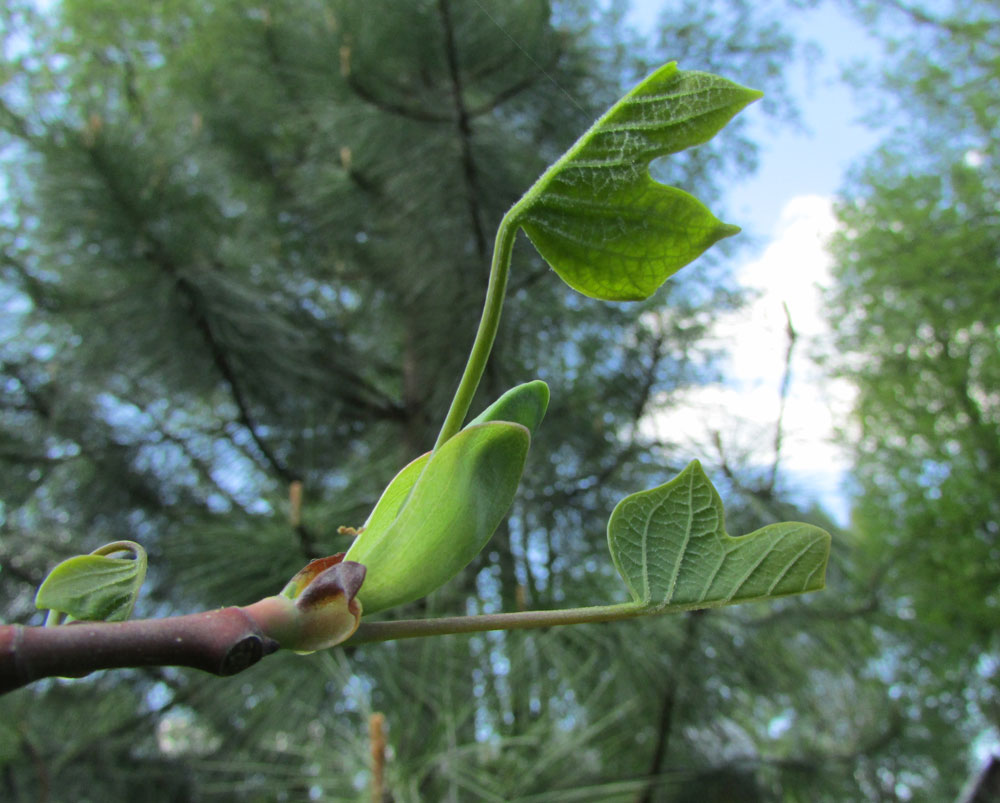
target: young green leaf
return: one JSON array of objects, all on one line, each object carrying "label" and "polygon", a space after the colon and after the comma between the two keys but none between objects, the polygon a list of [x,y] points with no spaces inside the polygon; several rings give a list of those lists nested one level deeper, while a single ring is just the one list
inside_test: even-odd
[{"label": "young green leaf", "polygon": [[[39,587],[35,602],[37,608],[44,609],[78,620],[124,621],[130,616],[146,573],[147,559],[145,550],[135,542],[123,541],[106,545],[89,555],[76,556],[57,565]],[[120,552],[132,552],[131,558],[114,558],[108,556]]]},{"label": "young green leaf", "polygon": [[[520,424],[528,429],[532,437],[543,419],[549,400],[549,390],[547,384],[539,379],[513,387],[506,392],[469,423],[467,427],[492,421],[506,421]],[[383,492],[364,525],[363,532],[369,532],[369,539],[390,526],[401,510],[416,482],[422,473],[432,453],[428,452],[413,460],[397,473]]]},{"label": "young green leaf", "polygon": [[388,528],[398,515],[431,456],[432,452],[427,452],[409,463],[395,475],[383,492],[364,525],[361,534],[368,532],[369,539]]},{"label": "young green leaf", "polygon": [[480,552],[506,514],[519,484],[531,438],[527,427],[503,420],[468,426],[430,455],[409,495],[389,527],[362,531],[344,558],[365,565],[368,574],[357,596],[367,614],[421,598],[450,580]]},{"label": "young green leaf", "polygon": [[547,170],[511,211],[508,218],[523,228],[542,256],[567,284],[585,295],[606,300],[639,300],[649,297],[666,279],[719,240],[739,232],[738,227],[722,223],[697,199],[681,190],[654,181],[648,172],[651,160],[703,143],[716,134],[736,113],[763,94],[712,74],[678,70],[673,61],[655,71],[611,108],[563,156]]},{"label": "young green leaf", "polygon": [[733,538],[725,532],[723,507],[720,497],[699,464],[694,460],[678,477],[662,486],[626,497],[615,507],[608,524],[609,547],[615,564],[636,603],[653,611],[712,607],[823,589],[830,546],[830,534],[810,524],[788,522],[770,525],[742,537]]},{"label": "young green leaf", "polygon": [[468,426],[491,421],[510,421],[525,426],[533,437],[546,412],[550,396],[547,384],[539,379],[513,387],[507,391],[470,422]]}]

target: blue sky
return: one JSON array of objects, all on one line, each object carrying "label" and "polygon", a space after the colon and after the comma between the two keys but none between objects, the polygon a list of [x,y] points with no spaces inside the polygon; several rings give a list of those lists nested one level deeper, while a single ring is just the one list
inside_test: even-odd
[{"label": "blue sky", "polygon": [[[841,186],[847,169],[877,144],[880,136],[860,122],[861,110],[851,89],[842,80],[842,70],[857,59],[877,59],[880,51],[877,43],[868,34],[864,27],[835,3],[824,2],[818,8],[794,10],[787,14],[786,23],[800,41],[814,41],[823,53],[812,66],[797,62],[787,73],[791,93],[801,112],[802,127],[798,130],[768,121],[751,108],[743,113],[756,122],[756,132],[762,145],[760,169],[754,177],[733,188],[727,199],[727,219],[757,236],[767,236],[779,220],[783,206],[795,196],[810,195],[832,196]],[[633,0],[629,21],[641,32],[655,27],[658,12],[667,0]],[[699,65],[679,65],[696,70]]]},{"label": "blue sky", "polygon": [[787,127],[760,126],[762,149],[760,170],[752,180],[735,188],[730,197],[731,213],[750,230],[764,234],[773,228],[785,203],[796,196],[813,195],[831,196],[841,188],[847,171],[877,145],[882,135],[861,122],[862,111],[851,88],[843,80],[843,72],[858,59],[878,60],[880,48],[862,26],[834,4],[824,3],[821,7],[796,13],[789,19],[796,22],[793,28],[799,36],[816,42],[822,50],[821,58],[810,68],[800,64],[789,71],[789,82],[793,96],[801,111],[803,130],[791,130]]}]

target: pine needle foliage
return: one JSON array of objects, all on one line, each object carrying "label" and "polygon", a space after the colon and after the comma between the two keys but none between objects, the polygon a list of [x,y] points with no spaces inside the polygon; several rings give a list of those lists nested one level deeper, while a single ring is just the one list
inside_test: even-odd
[{"label": "pine needle foliage", "polygon": [[[781,71],[794,50],[776,22],[743,0],[669,5],[657,41],[642,40],[623,24],[624,5],[542,0],[277,0],[258,6],[227,0],[129,3],[65,0],[44,16],[32,3],[10,3],[2,12],[6,85],[0,93],[0,153],[6,172],[0,195],[0,292],[9,315],[0,331],[3,597],[8,621],[31,621],[29,589],[60,558],[117,538],[140,541],[151,553],[150,590],[139,612],[158,615],[246,601],[277,590],[307,558],[347,548],[338,525],[359,525],[394,471],[430,446],[463,365],[485,290],[492,233],[505,210],[625,86],[665,59],[727,73],[781,98]],[[837,670],[844,657],[831,631],[782,628],[778,612],[716,613],[545,634],[511,633],[359,647],[305,658],[284,655],[230,682],[169,670],[48,682],[0,702],[0,784],[9,800],[369,800],[367,721],[375,711],[385,714],[389,744],[385,783],[395,801],[712,800],[738,785],[750,799],[800,799],[822,777],[830,799],[852,799],[857,782],[815,755],[850,755],[880,723],[829,726],[826,688],[851,717],[860,680]],[[538,376],[559,389],[537,449],[511,517],[482,556],[458,580],[399,616],[578,604],[620,592],[605,559],[604,521],[622,492],[663,482],[689,459],[670,443],[652,444],[639,423],[655,406],[670,406],[678,390],[714,376],[713,353],[698,341],[716,312],[736,302],[720,262],[710,263],[636,306],[598,304],[572,295],[527,248],[516,248],[507,311],[475,410],[514,383]],[[705,146],[655,170],[708,200],[752,165],[755,146],[739,123]],[[785,739],[771,736],[767,723],[788,720]],[[297,482],[305,491],[300,511],[288,499]]]}]

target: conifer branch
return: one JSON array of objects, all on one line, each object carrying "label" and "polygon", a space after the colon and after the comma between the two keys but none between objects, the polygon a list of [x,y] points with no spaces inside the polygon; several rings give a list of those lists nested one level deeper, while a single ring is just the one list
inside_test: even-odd
[{"label": "conifer branch", "polygon": [[458,55],[450,9],[449,0],[438,0],[438,8],[445,37],[446,58],[451,82],[451,91],[455,113],[455,121],[459,135],[461,150],[461,159],[466,187],[466,196],[469,215],[476,243],[476,250],[481,260],[485,260],[488,253],[488,238],[482,222],[482,214],[479,202],[479,178],[472,151],[472,132],[469,112],[465,105],[463,84],[458,62]]},{"label": "conifer branch", "polygon": [[449,117],[429,112],[421,108],[408,106],[379,97],[364,85],[352,72],[344,76],[346,84],[361,100],[383,112],[415,121],[439,124],[450,122]]},{"label": "conifer branch", "polygon": [[492,112],[500,106],[533,86],[539,80],[540,74],[532,73],[496,93],[491,99],[468,109],[468,117],[473,118],[483,116]]},{"label": "conifer branch", "polygon": [[636,798],[636,803],[652,803],[657,778],[661,774],[668,752],[675,721],[675,714],[681,677],[681,671],[691,656],[701,621],[706,610],[695,610],[687,614],[683,639],[678,652],[677,659],[667,678],[658,719],[656,738],[647,775],[648,781],[646,787]]}]

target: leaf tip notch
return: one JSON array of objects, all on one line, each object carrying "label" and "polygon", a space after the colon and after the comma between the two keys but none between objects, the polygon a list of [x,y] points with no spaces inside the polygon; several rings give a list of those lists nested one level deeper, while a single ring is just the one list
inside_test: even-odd
[{"label": "leaf tip notch", "polygon": [[660,67],[614,105],[536,182],[510,212],[511,218],[522,227],[540,254],[567,284],[589,297],[612,301],[640,301],[652,295],[668,278],[720,240],[738,233],[739,228],[719,221],[702,202],[684,191],[655,181],[648,170],[652,160],[707,142],[744,107],[761,97],[761,93],[712,74],[681,70],[672,62]]},{"label": "leaf tip notch", "polygon": [[738,538],[725,532],[723,506],[720,498],[698,461],[692,461],[676,478],[656,488],[630,495],[617,504],[608,523],[608,539],[612,558],[635,603],[653,612],[715,607],[823,589],[831,541],[829,533],[816,526],[799,522],[775,523]]}]

